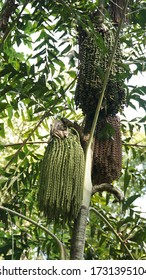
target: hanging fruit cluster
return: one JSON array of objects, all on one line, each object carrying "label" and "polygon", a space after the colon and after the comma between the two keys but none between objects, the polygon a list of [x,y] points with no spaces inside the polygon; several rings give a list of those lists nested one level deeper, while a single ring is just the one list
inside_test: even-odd
[{"label": "hanging fruit cluster", "polygon": [[[75,102],[77,107],[81,108],[84,114],[89,118],[93,119],[97,105],[99,99],[101,94],[104,77],[108,66],[109,57],[110,57],[115,39],[115,28],[100,30],[95,27],[95,35],[86,32],[81,28],[79,28],[79,70],[77,84],[75,92]],[[119,42],[111,69],[110,75],[106,89],[104,98],[101,110],[101,114],[108,116],[117,114],[120,109],[122,108],[125,103],[125,90],[123,86],[123,80],[121,80],[120,75],[122,71],[121,65],[122,59],[122,55]],[[99,47],[99,42],[102,42],[103,46],[103,49],[101,49],[101,43]]]},{"label": "hanging fruit cluster", "polygon": [[84,157],[84,153],[80,143],[80,139],[77,131],[73,128],[68,130],[68,134],[67,137],[58,137],[59,133],[57,133],[55,137],[53,134],[52,140],[49,142],[44,155],[41,168],[40,183],[40,187],[38,195],[39,202],[39,206],[40,210],[44,212],[45,216],[47,216],[48,220],[61,221],[64,223],[71,220],[76,218],[78,214],[81,204],[82,200],[83,186],[84,166],[85,162]]},{"label": "hanging fruit cluster", "polygon": [[107,117],[99,120],[97,125],[95,137],[94,150],[94,155],[92,171],[92,179],[93,185],[98,184],[98,185],[102,183],[112,183],[112,182],[120,177],[122,165],[122,145],[121,140],[120,121],[119,117],[115,116],[109,116]]}]

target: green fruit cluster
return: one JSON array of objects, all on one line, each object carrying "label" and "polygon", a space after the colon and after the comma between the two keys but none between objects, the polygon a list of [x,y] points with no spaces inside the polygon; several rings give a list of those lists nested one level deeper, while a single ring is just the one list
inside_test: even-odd
[{"label": "green fruit cluster", "polygon": [[84,153],[80,143],[80,139],[77,131],[73,128],[69,130],[68,137],[64,138],[59,138],[53,137],[51,141],[49,142],[44,155],[42,162],[40,178],[40,187],[38,195],[39,202],[39,206],[40,210],[44,212],[45,216],[47,216],[48,220],[61,221],[64,223],[71,220],[76,218],[78,214],[82,202],[83,186],[84,166],[85,164]]}]

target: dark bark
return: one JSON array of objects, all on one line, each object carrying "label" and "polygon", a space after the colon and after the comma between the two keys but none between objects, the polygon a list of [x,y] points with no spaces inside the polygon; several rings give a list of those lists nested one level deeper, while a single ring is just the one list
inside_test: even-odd
[{"label": "dark bark", "polygon": [[15,0],[7,0],[2,9],[2,11],[0,15],[0,30],[3,32],[5,32],[8,27],[8,23],[10,18],[11,18],[12,15],[15,11],[17,7],[16,3],[15,5]]},{"label": "dark bark", "polygon": [[118,25],[121,19],[123,7],[124,7],[124,2],[126,1],[122,0],[113,0],[115,1],[110,1],[110,11],[111,17],[114,23]]}]

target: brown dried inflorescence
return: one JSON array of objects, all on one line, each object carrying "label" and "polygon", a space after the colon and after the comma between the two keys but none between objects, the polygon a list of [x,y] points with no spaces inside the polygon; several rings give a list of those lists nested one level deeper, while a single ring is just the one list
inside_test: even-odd
[{"label": "brown dried inflorescence", "polygon": [[[109,58],[113,50],[113,46],[115,41],[115,28],[111,29],[99,30],[95,26],[95,32],[97,39],[94,38],[93,34],[87,33],[81,28],[79,30],[79,70],[77,83],[75,93],[75,100],[76,106],[82,109],[84,115],[93,120],[97,105],[102,91],[104,75],[107,70],[109,66]],[[116,115],[123,107],[125,103],[125,93],[124,82],[121,76],[123,70],[121,66],[122,62],[122,52],[120,47],[120,43],[118,40],[118,45],[113,61],[104,97],[100,114],[112,115]],[[104,47],[103,49],[97,44],[101,41]]]},{"label": "brown dried inflorescence", "polygon": [[108,116],[107,118],[99,120],[97,124],[95,138],[94,149],[93,158],[92,177],[93,185],[104,183],[110,183],[119,178],[121,173],[122,163],[122,145],[121,140],[120,121],[119,117],[115,116]]}]

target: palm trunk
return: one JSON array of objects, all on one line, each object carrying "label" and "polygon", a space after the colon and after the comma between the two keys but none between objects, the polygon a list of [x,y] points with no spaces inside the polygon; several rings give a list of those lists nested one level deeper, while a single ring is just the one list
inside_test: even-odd
[{"label": "palm trunk", "polygon": [[84,259],[84,252],[86,227],[88,214],[88,208],[84,206],[81,206],[80,212],[77,219],[75,220],[74,225],[72,237],[71,244],[71,248],[70,259],[75,260],[80,260]]}]

